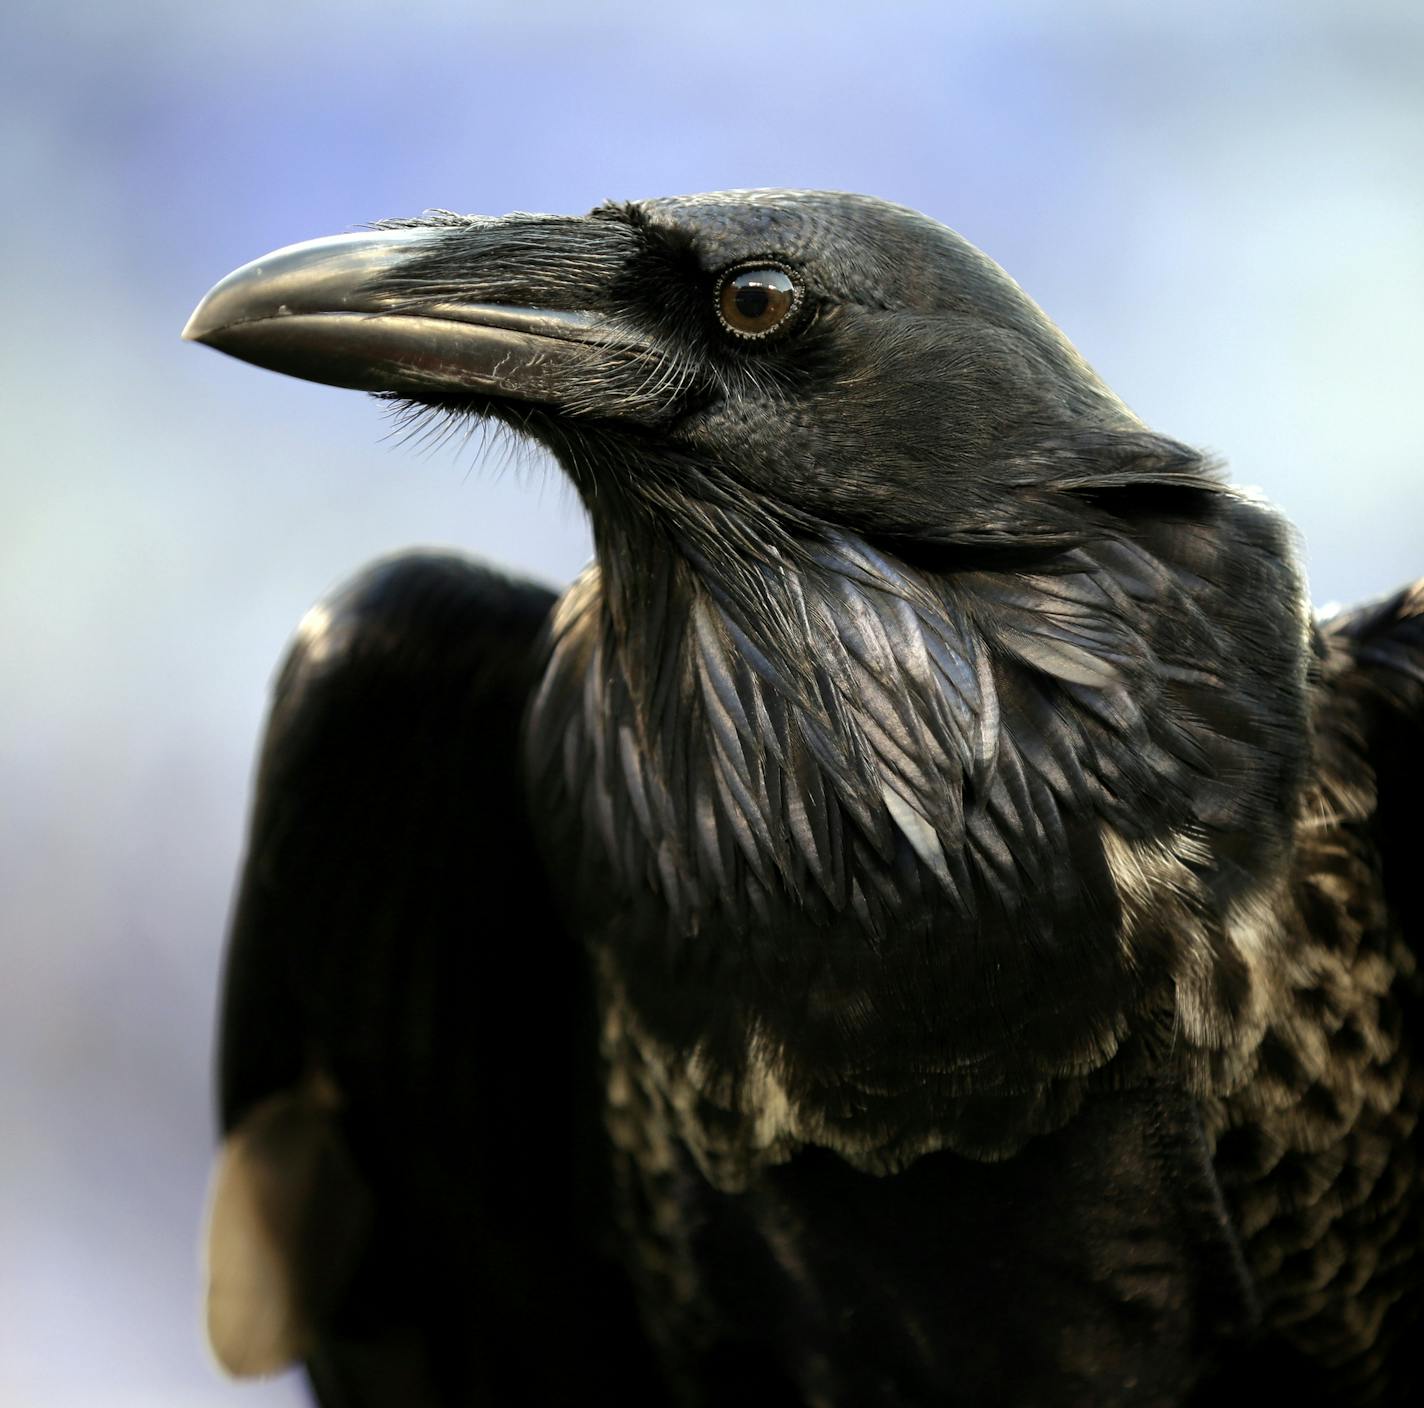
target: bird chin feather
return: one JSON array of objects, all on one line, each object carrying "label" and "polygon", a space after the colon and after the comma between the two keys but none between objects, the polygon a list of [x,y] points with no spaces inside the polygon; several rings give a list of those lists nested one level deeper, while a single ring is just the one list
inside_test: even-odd
[{"label": "bird chin feather", "polygon": [[[1083,1080],[1180,1033],[1188,1044],[1217,1050],[1254,1023],[1252,974],[1276,952],[1255,898],[1278,881],[1288,816],[1251,814],[1290,795],[1300,760],[1285,750],[1243,747],[1241,732],[1268,705],[1287,739],[1302,703],[1304,628],[1286,569],[1275,655],[1243,664],[1232,621],[1218,620],[1214,592],[1121,534],[1014,568],[927,575],[851,535],[828,529],[810,541],[767,530],[756,554],[715,549],[754,531],[705,504],[695,520],[599,553],[604,562],[634,565],[636,587],[607,568],[586,573],[554,615],[545,680],[528,717],[527,767],[539,816],[577,818],[576,829],[544,838],[582,906],[571,918],[604,960],[609,1007],[627,1010],[625,1060],[647,1068],[705,1167],[725,1186],[807,1142],[833,1148],[859,1166],[888,1171],[935,1146],[996,1158],[1073,1113]],[[1210,531],[1232,552],[1231,500],[1219,495]],[[1240,700],[1223,693],[1216,681],[1256,670]],[[1121,1036],[1133,1024],[1145,1035],[1126,1053]],[[723,993],[723,1006],[709,1012],[698,991]],[[1218,774],[1237,770],[1240,785],[1223,790]]]}]

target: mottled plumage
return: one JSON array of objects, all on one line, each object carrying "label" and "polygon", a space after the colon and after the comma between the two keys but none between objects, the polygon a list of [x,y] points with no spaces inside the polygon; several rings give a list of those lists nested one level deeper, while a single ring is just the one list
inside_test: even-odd
[{"label": "mottled plumage", "polygon": [[[217,286],[188,334],[278,370],[388,393],[421,414],[493,416],[553,450],[591,514],[597,559],[560,600],[457,559],[415,555],[376,567],[309,616],[277,689],[229,963],[223,1042],[224,1175],[214,1220],[213,1341],[235,1369],[307,1357],[324,1402],[576,1402],[601,1383],[624,1402],[1177,1404],[1264,1376],[1300,1401],[1395,1402],[1417,1392],[1424,1263],[1418,1112],[1424,1094],[1414,857],[1424,724],[1424,593],[1316,624],[1284,522],[1193,450],[1144,428],[998,266],[932,220],[864,196],[736,192],[602,207],[586,218],[433,216],[277,253]],[[750,301],[728,305],[730,278],[750,270]],[[246,1232],[287,1270],[241,1255]],[[761,278],[795,297],[759,303]]]}]

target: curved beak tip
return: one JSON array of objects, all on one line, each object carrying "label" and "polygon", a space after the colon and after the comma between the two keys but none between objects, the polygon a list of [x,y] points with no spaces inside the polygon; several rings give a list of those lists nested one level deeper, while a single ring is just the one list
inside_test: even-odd
[{"label": "curved beak tip", "polygon": [[206,298],[196,307],[184,326],[180,335],[183,341],[204,342],[216,329],[206,315]]}]

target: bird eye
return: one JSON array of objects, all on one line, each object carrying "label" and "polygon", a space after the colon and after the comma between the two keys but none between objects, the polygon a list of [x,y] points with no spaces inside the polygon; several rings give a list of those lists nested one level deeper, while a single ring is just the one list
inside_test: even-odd
[{"label": "bird eye", "polygon": [[717,307],[721,322],[727,330],[744,339],[762,338],[786,326],[801,302],[801,287],[786,270],[773,266],[732,269],[722,275],[717,288]]}]

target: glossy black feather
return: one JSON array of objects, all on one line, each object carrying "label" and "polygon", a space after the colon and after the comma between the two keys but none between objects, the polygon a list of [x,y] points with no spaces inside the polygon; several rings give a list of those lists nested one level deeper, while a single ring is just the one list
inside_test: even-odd
[{"label": "glossy black feather", "polygon": [[[497,416],[553,450],[590,512],[598,559],[557,603],[444,563],[387,569],[343,599],[334,619],[361,623],[334,669],[300,645],[275,705],[229,978],[228,1113],[317,1067],[348,1100],[351,1147],[385,1208],[430,1208],[352,1287],[312,1372],[335,1403],[332,1374],[405,1368],[393,1336],[416,1334],[449,1401],[559,1401],[567,1380],[490,1381],[466,1327],[563,1336],[635,1398],[655,1357],[678,1403],[1162,1404],[1220,1400],[1264,1373],[1330,1403],[1402,1402],[1418,1385],[1421,1266],[1418,833],[1424,657],[1419,589],[1320,628],[1310,617],[1288,527],[1192,449],[1144,428],[1006,274],[952,232],[903,208],[852,195],[772,190],[608,205],[588,217],[428,218],[437,238],[372,285],[404,307],[530,303],[598,318],[599,336],[561,351],[567,384],[550,404],[432,395],[435,411]],[[712,299],[723,271],[761,260],[796,273],[803,311],[783,335],[739,342],[718,320]],[[597,1260],[566,1276],[564,1250],[609,1221],[605,1202],[574,1204],[561,1178],[571,1165],[589,1190],[607,1178],[646,1345],[609,1295],[607,1320],[592,1319]],[[535,994],[548,1031],[475,1020]],[[518,928],[490,931],[495,890],[518,903]],[[393,1311],[392,1285],[420,1284],[418,1309]],[[558,1284],[557,1313],[531,1309],[541,1284]],[[600,1088],[558,1082],[571,1064]]]},{"label": "glossy black feather", "polygon": [[[536,648],[553,596],[448,554],[410,554],[374,566],[308,613],[276,685],[227,967],[220,1042],[223,1126],[239,1127],[257,1101],[316,1074],[334,1091],[341,1134],[376,1211],[354,1266],[333,1260],[330,1235],[301,1251],[321,1336],[310,1367],[323,1403],[337,1404],[576,1403],[594,1385],[639,1397],[648,1369],[619,1346],[636,1335],[631,1304],[612,1256],[605,1163],[598,1155],[596,1034],[582,956],[547,905],[516,778],[520,719],[537,668]],[[566,1352],[550,1357],[534,1322],[558,1328]],[[331,1184],[316,1185],[315,1202],[333,1196]]]}]

